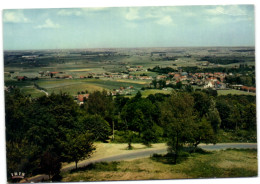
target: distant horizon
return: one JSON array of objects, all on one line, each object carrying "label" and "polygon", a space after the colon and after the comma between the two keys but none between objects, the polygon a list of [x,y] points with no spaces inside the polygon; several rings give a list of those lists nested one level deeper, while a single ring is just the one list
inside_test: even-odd
[{"label": "distant horizon", "polygon": [[4,52],[7,51],[32,51],[49,50],[74,50],[95,49],[141,49],[164,48],[248,48],[252,47],[255,48],[255,46],[174,46],[170,47],[105,47],[87,48],[63,48],[45,49],[30,49],[12,50],[13,49],[7,50],[3,50]]}]

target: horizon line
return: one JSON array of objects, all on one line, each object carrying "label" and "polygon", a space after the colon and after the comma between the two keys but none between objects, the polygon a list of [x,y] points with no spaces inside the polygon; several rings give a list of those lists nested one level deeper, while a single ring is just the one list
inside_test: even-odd
[{"label": "horizon line", "polygon": [[30,51],[47,50],[74,50],[91,49],[140,49],[157,48],[196,48],[194,47],[199,48],[231,48],[248,47],[255,47],[255,45],[251,46],[243,46],[239,45],[241,46],[179,46],[161,47],[96,47],[76,48],[59,48],[41,49],[3,49],[4,53],[6,51]]}]

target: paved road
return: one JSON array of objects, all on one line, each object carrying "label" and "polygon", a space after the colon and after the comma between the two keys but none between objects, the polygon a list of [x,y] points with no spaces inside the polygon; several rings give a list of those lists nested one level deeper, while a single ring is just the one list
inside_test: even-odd
[{"label": "paved road", "polygon": [[[119,161],[126,160],[130,160],[139,158],[150,157],[148,156],[155,154],[153,153],[162,154],[167,152],[167,149],[165,148],[162,149],[150,150],[140,151],[132,153],[125,154],[113,156],[107,157],[104,158],[91,161],[85,161],[78,164],[78,167],[83,167],[88,165],[92,163],[102,162]],[[74,169],[75,169],[75,165],[73,166],[72,166],[61,169],[61,171],[68,171]]]},{"label": "paved road", "polygon": [[200,145],[199,147],[204,149],[205,150],[211,151],[225,149],[231,148],[242,149],[255,149],[257,148],[257,144],[255,143],[218,143],[220,144],[212,145],[213,144],[205,145]]},{"label": "paved road", "polygon": [[[130,160],[140,158],[148,157],[155,153],[160,154],[166,153],[167,152],[167,148],[162,148],[164,149],[157,149],[140,151],[132,153],[125,154],[107,157],[104,158],[91,161],[84,161],[78,164],[78,167],[83,167],[88,165],[92,163],[102,162],[119,161],[126,160]],[[204,144],[197,146],[199,147],[209,151],[225,149],[231,148],[244,149],[252,149],[257,148],[257,144],[255,143],[220,143],[222,144],[211,145],[213,144],[205,145]],[[40,175],[36,176],[27,180],[27,182],[39,182],[44,178],[49,177],[46,175]],[[68,171],[76,168],[74,164],[73,166],[62,168],[61,171]]]}]

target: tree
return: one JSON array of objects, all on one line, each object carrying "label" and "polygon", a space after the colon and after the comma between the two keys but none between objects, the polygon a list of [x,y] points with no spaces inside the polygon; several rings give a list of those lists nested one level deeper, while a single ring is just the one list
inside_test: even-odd
[{"label": "tree", "polygon": [[133,149],[132,144],[131,146],[134,137],[134,133],[132,131],[128,130],[126,132],[125,130],[124,139],[127,141],[128,145],[127,149],[129,150],[132,150]]},{"label": "tree", "polygon": [[193,109],[194,103],[193,97],[187,93],[173,93],[168,100],[162,103],[162,123],[168,139],[167,142],[168,147],[168,151],[172,153],[174,152],[175,157],[174,158],[174,163],[178,162],[177,161],[178,156],[180,148],[186,143],[192,142],[193,140],[192,134],[193,129],[194,115]]},{"label": "tree", "polygon": [[176,88],[178,89],[182,89],[182,82],[180,81],[176,83]]},{"label": "tree", "polygon": [[217,140],[216,141],[216,136],[210,122],[204,117],[200,120],[200,121],[194,124],[193,128],[193,138],[194,140],[193,145],[195,149],[194,150],[196,149],[198,145],[202,142],[207,143],[205,144],[211,143],[215,144]]},{"label": "tree", "polygon": [[153,82],[152,83],[155,89],[157,88],[157,80],[155,79],[151,81]]},{"label": "tree", "polygon": [[72,161],[75,162],[75,166],[77,170],[77,165],[79,161],[84,159],[90,157],[93,152],[95,149],[94,145],[93,144],[93,135],[87,132],[85,133],[77,134],[73,133],[69,134],[66,135],[67,140],[66,141],[62,143],[65,149],[63,154],[63,158],[64,156],[68,162]]},{"label": "tree", "polygon": [[215,133],[217,133],[220,127],[221,123],[221,119],[217,108],[216,107],[216,103],[214,99],[212,97],[210,100],[210,104],[209,109],[207,114],[207,118],[210,122],[213,129]]},{"label": "tree", "polygon": [[196,92],[192,93],[192,95],[194,99],[194,104],[195,102],[194,107],[197,112],[198,112],[199,118],[201,118],[207,114],[209,110],[210,103],[210,99],[208,95],[206,93],[202,92]]},{"label": "tree", "polygon": [[157,116],[156,110],[156,106],[148,99],[134,97],[133,99],[129,100],[122,110],[121,117],[123,121],[125,121],[127,129],[129,130],[136,131],[139,133],[139,137],[141,135],[142,131],[147,129],[148,127],[152,127],[154,122],[157,119],[156,114]]},{"label": "tree", "polygon": [[164,88],[166,85],[166,81],[164,80],[160,80],[158,81],[159,87],[160,88]]},{"label": "tree", "polygon": [[102,92],[98,91],[94,91],[94,92],[89,94],[89,98],[87,100],[85,104],[84,102],[84,107],[88,113],[93,114],[98,114],[104,117],[105,117],[111,113],[109,112],[112,112],[114,107],[113,102],[112,96],[107,94],[107,91],[103,90]]},{"label": "tree", "polygon": [[88,131],[93,134],[95,140],[101,141],[105,142],[108,138],[109,140],[109,135],[111,135],[111,129],[108,122],[101,116],[96,114],[97,115],[85,115],[81,117],[79,121],[82,126],[84,130],[84,131]]},{"label": "tree", "polygon": [[251,103],[251,104],[246,105],[243,115],[244,119],[243,118],[245,125],[246,126],[244,126],[246,130],[249,130],[256,131],[256,127],[257,123],[256,118],[256,105]]},{"label": "tree", "polygon": [[56,175],[60,173],[61,165],[60,159],[56,153],[51,151],[52,150],[49,150],[45,152],[41,158],[41,164],[40,162],[41,167],[41,171],[49,176],[49,180],[52,178],[50,177]]},{"label": "tree", "polygon": [[151,127],[152,126],[147,127],[147,129],[143,131],[141,138],[142,139],[142,143],[148,147],[151,147],[151,143],[153,143],[157,142],[160,136],[162,136],[163,132],[162,133],[162,128],[157,125],[154,123],[155,124]]}]

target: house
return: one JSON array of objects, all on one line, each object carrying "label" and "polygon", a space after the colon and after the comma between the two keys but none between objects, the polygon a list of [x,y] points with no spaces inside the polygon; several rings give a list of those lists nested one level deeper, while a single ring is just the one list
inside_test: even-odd
[{"label": "house", "polygon": [[156,78],[157,80],[166,79],[167,77],[163,75],[158,75]]},{"label": "house", "polygon": [[256,92],[256,88],[252,87],[243,86],[242,85],[241,90],[249,92]]},{"label": "house", "polygon": [[174,74],[174,78],[177,80],[180,76],[180,74]]},{"label": "house", "polygon": [[214,82],[213,81],[209,81],[204,87],[205,88],[213,88],[214,86]]},{"label": "house", "polygon": [[24,76],[17,76],[17,80],[19,81],[23,81],[28,77]]},{"label": "house", "polygon": [[220,89],[226,89],[226,84],[224,83],[222,83],[218,81],[215,83],[215,88]]},{"label": "house", "polygon": [[77,103],[80,105],[84,104],[84,101],[89,98],[89,94],[79,94],[77,97]]}]

